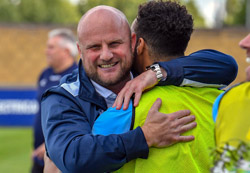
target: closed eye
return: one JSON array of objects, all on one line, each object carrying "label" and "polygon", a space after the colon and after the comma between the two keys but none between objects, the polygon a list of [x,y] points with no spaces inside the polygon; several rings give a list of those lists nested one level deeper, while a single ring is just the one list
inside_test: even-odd
[{"label": "closed eye", "polygon": [[92,50],[98,50],[102,47],[99,45],[90,45],[92,46],[88,46],[87,49]]},{"label": "closed eye", "polygon": [[123,43],[116,41],[115,42],[111,42],[109,45],[109,47],[113,48],[118,46]]}]

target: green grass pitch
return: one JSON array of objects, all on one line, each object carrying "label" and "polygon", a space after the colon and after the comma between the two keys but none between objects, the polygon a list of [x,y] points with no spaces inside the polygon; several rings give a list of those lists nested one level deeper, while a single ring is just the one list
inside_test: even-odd
[{"label": "green grass pitch", "polygon": [[32,128],[20,128],[14,127],[16,128],[10,127],[6,128],[4,127],[0,127],[0,172],[3,173],[29,173],[31,169],[31,164],[32,140],[33,142],[32,133]]}]

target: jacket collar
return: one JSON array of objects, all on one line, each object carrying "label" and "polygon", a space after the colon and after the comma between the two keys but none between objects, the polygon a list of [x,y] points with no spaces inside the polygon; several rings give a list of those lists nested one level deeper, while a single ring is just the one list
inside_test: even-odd
[{"label": "jacket collar", "polygon": [[79,93],[79,97],[84,100],[91,102],[98,105],[99,106],[104,110],[108,109],[107,108],[106,102],[105,102],[104,98],[97,93],[93,85],[87,75],[84,69],[82,64],[82,60],[80,59],[78,66],[78,70],[80,84]]}]

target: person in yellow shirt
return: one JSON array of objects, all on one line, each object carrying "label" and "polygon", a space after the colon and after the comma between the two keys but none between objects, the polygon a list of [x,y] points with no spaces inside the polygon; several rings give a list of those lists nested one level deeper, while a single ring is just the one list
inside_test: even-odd
[{"label": "person in yellow shirt", "polygon": [[[214,110],[213,115],[216,122],[216,137],[217,145],[222,146],[227,142],[230,142],[235,148],[239,143],[241,141],[248,143],[250,143],[250,103],[250,65],[246,69],[246,81],[238,84],[229,88],[226,92],[222,94],[218,97],[214,106]],[[246,50],[246,57],[247,55],[246,61],[248,62],[250,58],[250,34],[249,34],[238,43],[241,48]]]},{"label": "person in yellow shirt", "polygon": [[[248,157],[250,148],[250,65],[246,69],[246,81],[233,86],[226,91],[217,98],[214,104],[213,111],[213,117],[216,124],[215,131],[217,151],[220,154],[219,159],[214,160],[215,164],[213,168],[213,172],[224,171],[243,171],[250,172],[250,158]],[[250,62],[250,34],[249,34],[239,42],[239,46],[244,49],[246,49],[246,53],[247,57],[245,61]],[[231,166],[227,167],[230,162]],[[234,153],[236,153],[236,157]]]}]

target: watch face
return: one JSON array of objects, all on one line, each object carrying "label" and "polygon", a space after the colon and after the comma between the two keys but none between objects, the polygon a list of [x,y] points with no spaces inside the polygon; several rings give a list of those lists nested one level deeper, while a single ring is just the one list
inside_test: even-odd
[{"label": "watch face", "polygon": [[151,66],[151,67],[153,70],[159,68],[159,65],[158,64],[154,64],[152,65]]}]

